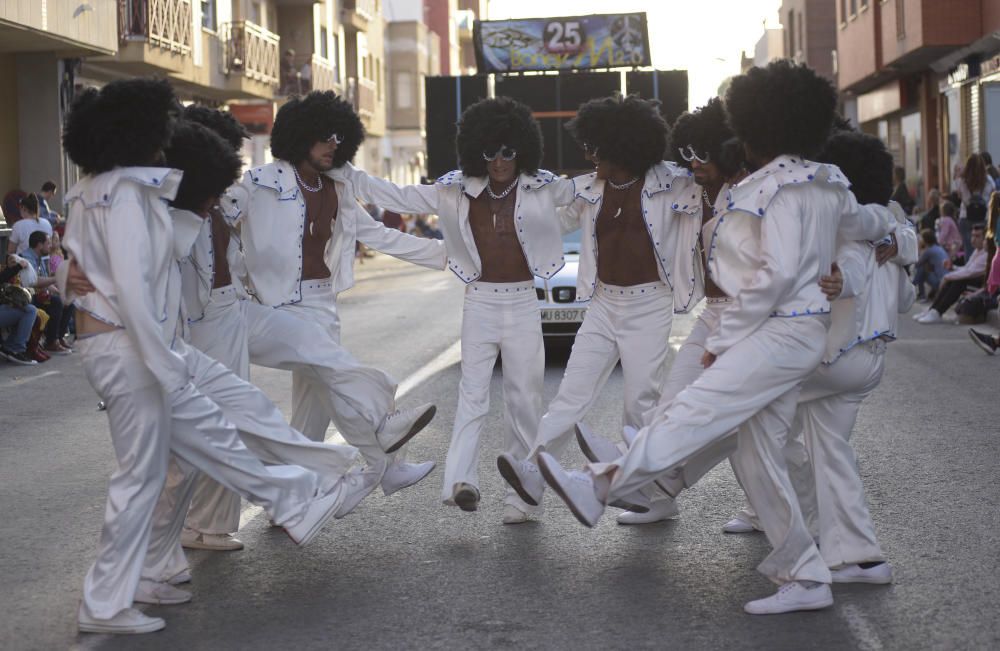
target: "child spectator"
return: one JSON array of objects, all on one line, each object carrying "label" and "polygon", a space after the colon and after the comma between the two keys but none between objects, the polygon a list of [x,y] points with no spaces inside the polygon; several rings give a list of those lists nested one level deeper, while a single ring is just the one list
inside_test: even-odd
[{"label": "child spectator", "polygon": [[964,253],[962,249],[962,238],[955,220],[956,204],[949,201],[942,201],[940,208],[941,215],[936,222],[936,240],[949,255],[950,261],[954,263],[959,263],[964,260]]},{"label": "child spectator", "polygon": [[[936,295],[939,285],[947,270],[946,263],[949,259],[948,253],[937,243],[934,232],[925,228],[921,233],[921,253],[916,263],[913,282],[916,287],[918,299],[923,299],[928,296],[932,298]],[[931,287],[929,294],[925,294],[925,283]]]},{"label": "child spectator", "polygon": [[977,224],[972,227],[971,237],[974,251],[968,263],[945,274],[934,302],[926,312],[917,315],[913,318],[920,324],[930,324],[943,322],[942,315],[961,298],[964,291],[971,287],[981,287],[985,281],[986,269],[985,228],[983,224]]}]

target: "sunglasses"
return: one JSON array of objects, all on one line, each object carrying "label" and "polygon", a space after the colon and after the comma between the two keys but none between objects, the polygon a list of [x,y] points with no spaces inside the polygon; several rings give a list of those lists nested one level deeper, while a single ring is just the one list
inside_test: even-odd
[{"label": "sunglasses", "polygon": [[343,141],[343,137],[335,133],[330,136],[330,137],[326,139],[326,142],[332,142],[336,144],[336,145],[340,145]]},{"label": "sunglasses", "polygon": [[491,155],[484,151],[482,154],[485,161],[491,162],[495,161],[498,157],[505,161],[510,161],[515,159],[517,155],[516,149],[506,146],[502,146],[501,148]]},{"label": "sunglasses", "polygon": [[582,143],[582,147],[584,151],[586,156],[591,157],[596,157],[598,153],[598,146],[593,145],[589,143]]},{"label": "sunglasses", "polygon": [[677,148],[684,161],[689,162],[696,161],[702,164],[708,164],[710,161],[710,157],[708,153],[704,154],[704,156],[699,155],[691,145]]}]

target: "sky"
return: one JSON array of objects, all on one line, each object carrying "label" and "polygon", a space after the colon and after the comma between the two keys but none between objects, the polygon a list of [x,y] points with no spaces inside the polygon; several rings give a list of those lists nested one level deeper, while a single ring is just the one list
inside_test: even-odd
[{"label": "sky", "polygon": [[746,50],[752,53],[753,47],[764,31],[764,20],[770,28],[777,25],[780,0],[571,0],[488,0],[489,19],[561,16],[646,11],[653,66],[659,69],[685,69],[689,71],[689,105],[692,109],[702,105],[717,94],[718,85],[728,76],[739,73],[741,51]]}]

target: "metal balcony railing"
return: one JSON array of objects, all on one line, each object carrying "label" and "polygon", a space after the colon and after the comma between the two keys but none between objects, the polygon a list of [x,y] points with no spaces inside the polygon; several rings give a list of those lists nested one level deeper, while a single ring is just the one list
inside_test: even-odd
[{"label": "metal balcony railing", "polygon": [[286,55],[282,57],[280,69],[280,85],[279,94],[283,96],[303,95],[313,90],[323,91],[330,90],[336,90],[338,86],[336,68],[332,62],[316,54],[309,55],[299,55],[292,57]]},{"label": "metal balcony railing", "polygon": [[240,21],[219,25],[219,35],[223,48],[222,67],[225,74],[237,73],[256,81],[275,86],[279,84],[279,55],[280,47],[279,36],[249,21]]},{"label": "metal balcony railing", "polygon": [[142,41],[169,51],[187,55],[191,50],[193,34],[191,0],[118,0],[119,38],[121,42]]}]

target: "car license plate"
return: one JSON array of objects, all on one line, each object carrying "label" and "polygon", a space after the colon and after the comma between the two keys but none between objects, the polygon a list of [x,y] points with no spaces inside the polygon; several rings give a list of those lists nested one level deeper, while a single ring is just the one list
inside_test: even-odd
[{"label": "car license plate", "polygon": [[578,322],[583,320],[585,309],[545,309],[541,311],[541,318],[542,322]]}]

